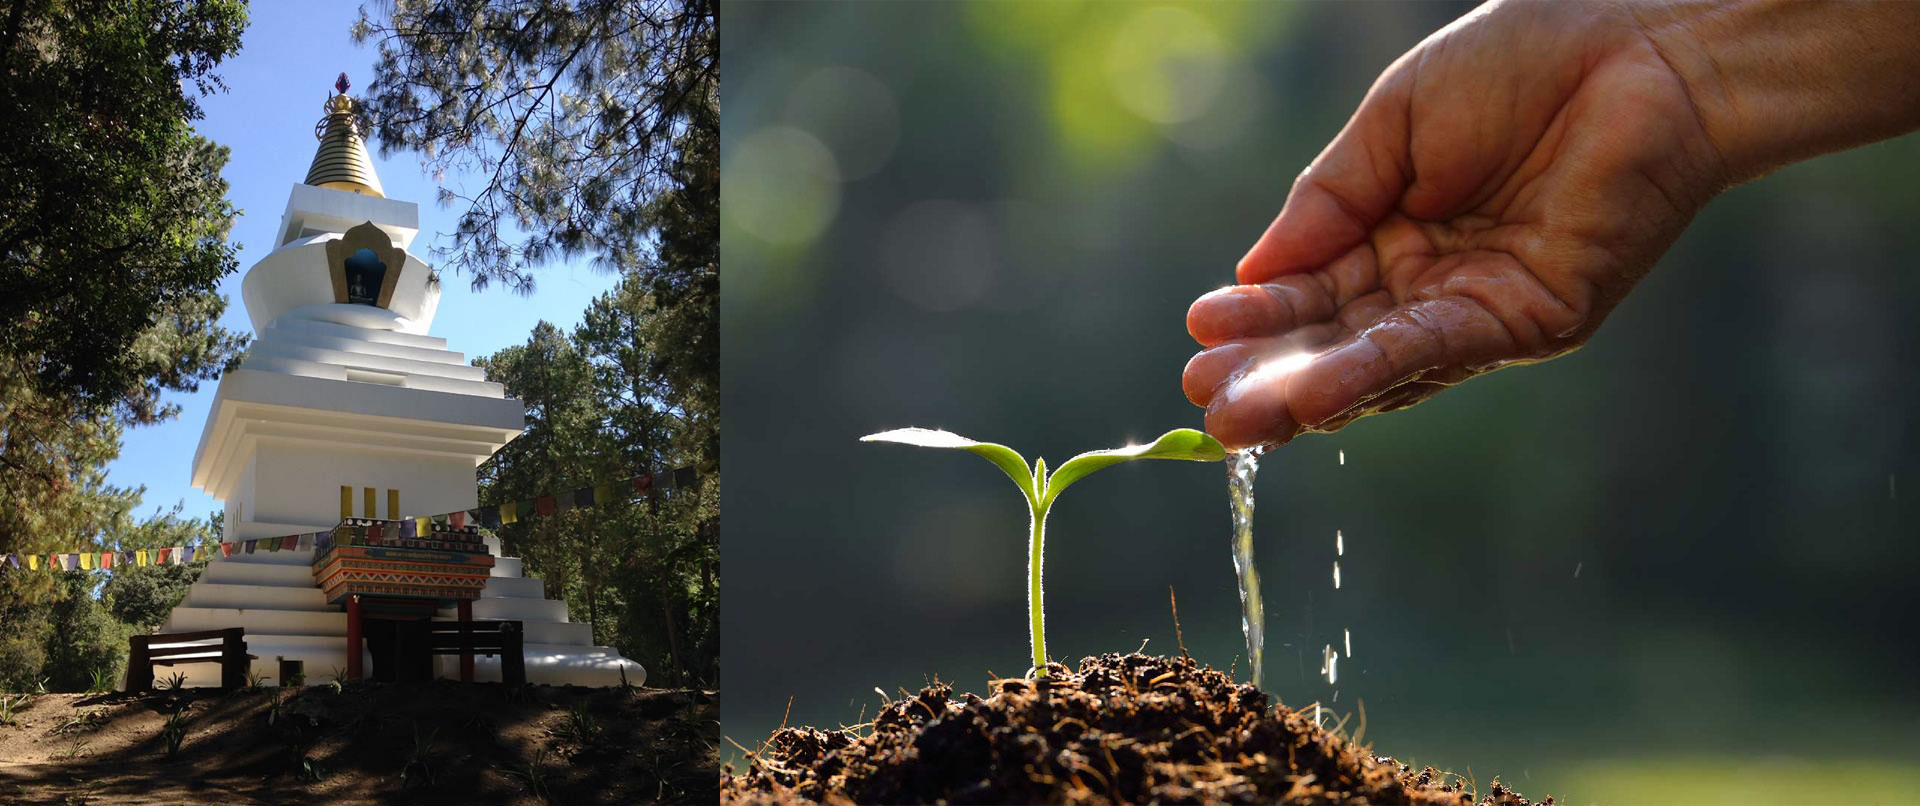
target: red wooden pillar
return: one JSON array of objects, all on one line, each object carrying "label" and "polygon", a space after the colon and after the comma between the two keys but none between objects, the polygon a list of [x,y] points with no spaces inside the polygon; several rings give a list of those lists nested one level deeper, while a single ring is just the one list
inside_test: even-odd
[{"label": "red wooden pillar", "polygon": [[461,624],[460,631],[461,644],[460,665],[460,681],[470,683],[474,681],[474,658],[472,650],[473,645],[471,628],[472,616],[472,600],[459,600],[457,607],[459,620]]},{"label": "red wooden pillar", "polygon": [[349,680],[356,682],[362,680],[362,623],[360,595],[350,594],[346,604],[347,620],[347,675]]}]

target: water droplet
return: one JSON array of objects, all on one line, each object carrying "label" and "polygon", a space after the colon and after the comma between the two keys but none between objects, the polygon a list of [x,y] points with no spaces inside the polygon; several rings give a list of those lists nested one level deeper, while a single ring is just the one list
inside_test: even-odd
[{"label": "water droplet", "polygon": [[1330,685],[1337,682],[1337,665],[1339,656],[1332,648],[1330,644],[1323,647],[1323,667],[1321,671]]},{"label": "water droplet", "polygon": [[1344,541],[1342,533],[1340,530],[1336,530],[1336,553],[1339,557],[1344,555]]},{"label": "water droplet", "polygon": [[1338,590],[1341,586],[1341,580],[1340,567],[1338,562],[1333,563],[1333,587]]},{"label": "water droplet", "polygon": [[1346,464],[1344,450],[1340,450],[1338,453],[1339,459],[1339,463],[1342,467]]},{"label": "water droplet", "polygon": [[1573,577],[1577,579],[1580,575],[1583,564],[1583,561],[1581,561],[1576,563],[1576,566],[1573,572]]},{"label": "water droplet", "polygon": [[1352,654],[1351,645],[1351,636],[1350,629],[1344,629],[1345,646],[1345,656],[1350,659]]}]

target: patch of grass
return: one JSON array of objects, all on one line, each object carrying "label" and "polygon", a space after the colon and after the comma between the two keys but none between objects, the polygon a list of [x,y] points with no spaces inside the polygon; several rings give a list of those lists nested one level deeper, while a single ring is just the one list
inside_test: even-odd
[{"label": "patch of grass", "polygon": [[112,669],[94,668],[90,674],[90,686],[88,691],[92,693],[113,691],[116,675]]},{"label": "patch of grass", "polygon": [[556,736],[571,743],[581,750],[599,749],[606,737],[606,727],[585,703],[576,703],[570,708],[568,713],[556,730]]},{"label": "patch of grass", "polygon": [[249,671],[247,675],[247,683],[246,688],[250,690],[257,690],[263,688],[267,677],[263,674]]},{"label": "patch of grass", "polygon": [[171,713],[163,726],[160,734],[165,746],[165,757],[170,760],[176,757],[185,738],[187,725],[186,708],[182,708]]},{"label": "patch of grass", "polygon": [[423,734],[416,721],[413,725],[413,743],[409,757],[401,772],[401,778],[403,789],[416,782],[431,788],[435,782],[435,774],[431,766],[433,743],[437,737],[438,729],[436,728]]},{"label": "patch of grass", "polygon": [[16,724],[18,711],[31,702],[31,697],[27,695],[0,694],[0,726],[12,726]]},{"label": "patch of grass", "polygon": [[81,712],[64,720],[49,733],[49,735],[64,735],[91,732],[103,726],[106,721],[105,711],[95,710]]},{"label": "patch of grass", "polygon": [[159,686],[161,690],[176,691],[183,690],[186,686],[187,676],[182,672],[174,672],[161,680]]},{"label": "patch of grass", "polygon": [[546,781],[547,750],[540,747],[526,765],[506,770],[508,775],[522,782],[528,793],[542,802],[550,802]]}]

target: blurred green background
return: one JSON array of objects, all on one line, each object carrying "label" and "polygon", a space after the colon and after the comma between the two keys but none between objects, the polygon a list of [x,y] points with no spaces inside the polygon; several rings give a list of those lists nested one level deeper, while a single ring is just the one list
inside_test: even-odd
[{"label": "blurred green background", "polygon": [[[726,6],[723,197],[726,518],[725,733],[751,747],[782,722],[832,726],[860,721],[888,693],[939,678],[971,690],[1026,669],[1024,508],[1006,478],[973,456],[857,443],[864,433],[908,425],[940,427],[1057,460],[1201,422],[1179,390],[1190,300],[1231,280],[1232,266],[1280,208],[1291,180],[1338,129],[1382,67],[1468,7],[1454,4],[731,4]],[[1416,408],[1287,445],[1263,461],[1256,529],[1270,622],[1266,687],[1288,703],[1367,711],[1367,737],[1379,751],[1565,802],[1912,802],[1920,798],[1920,583],[1920,406],[1919,137],[1793,166],[1715,201],[1584,351],[1545,365],[1495,373]],[[1223,466],[1147,462],[1108,470],[1065,495],[1049,520],[1048,647],[1059,660],[1108,651],[1176,652],[1167,589],[1176,588],[1187,649],[1221,668],[1242,655]],[[1353,631],[1337,689],[1318,678],[1319,652]],[[1331,588],[1334,530],[1346,534],[1342,589]]]}]

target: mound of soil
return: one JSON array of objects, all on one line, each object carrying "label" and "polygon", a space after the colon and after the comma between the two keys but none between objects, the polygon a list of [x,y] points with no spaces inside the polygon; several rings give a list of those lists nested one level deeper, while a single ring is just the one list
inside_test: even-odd
[{"label": "mound of soil", "polygon": [[[14,708],[10,722],[0,722],[0,803],[47,804],[463,804],[711,804],[717,799],[719,722],[717,693],[705,691],[527,686],[438,682],[430,684],[363,684],[223,692],[199,689],[139,694],[41,694]],[[169,732],[181,737],[175,753],[166,749]]]},{"label": "mound of soil", "polygon": [[[730,768],[720,784],[724,804],[855,803],[909,804],[946,803],[1106,804],[1111,803],[1407,804],[1469,806],[1477,801],[1461,779],[1429,769],[1413,770],[1318,726],[1312,718],[1271,703],[1266,693],[1189,659],[1110,654],[1083,660],[1078,670],[1052,663],[1048,678],[997,680],[992,696],[957,695],[944,683],[927,687],[916,697],[891,703],[864,732],[784,727],[748,758],[749,769],[738,775]],[[1527,800],[1495,781],[1477,803],[1497,806],[1530,806]]]}]

